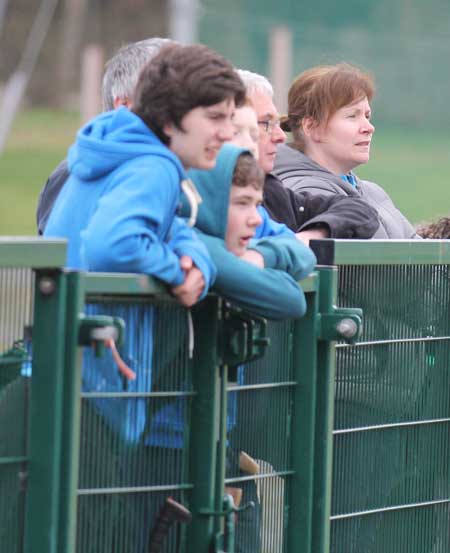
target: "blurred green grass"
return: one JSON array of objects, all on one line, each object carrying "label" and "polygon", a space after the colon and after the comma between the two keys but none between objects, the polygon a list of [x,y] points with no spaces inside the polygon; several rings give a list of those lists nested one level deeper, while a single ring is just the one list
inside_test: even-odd
[{"label": "blurred green grass", "polygon": [[[450,134],[428,130],[389,129],[385,128],[376,131],[370,164],[357,170],[359,176],[375,181],[386,189],[397,205],[412,222],[416,223],[450,213]],[[72,143],[80,123],[79,114],[38,109],[23,111],[16,121],[5,151],[0,157],[0,176],[2,199],[0,203],[0,235],[32,235],[36,234],[35,211],[39,192],[53,169],[66,155],[68,146]]]},{"label": "blurred green grass", "polygon": [[38,109],[22,112],[16,119],[4,153],[0,157],[0,177],[2,196],[0,207],[0,235],[36,235],[35,213],[39,192],[54,168],[66,155],[68,146],[73,142],[80,120],[79,114]]}]

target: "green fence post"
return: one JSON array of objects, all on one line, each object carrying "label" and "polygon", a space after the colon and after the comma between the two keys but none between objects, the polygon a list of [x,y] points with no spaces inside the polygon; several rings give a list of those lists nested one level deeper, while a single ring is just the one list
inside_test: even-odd
[{"label": "green fence post", "polygon": [[187,529],[187,553],[207,553],[210,549],[213,533],[213,517],[201,513],[201,511],[214,511],[215,505],[215,492],[217,455],[219,395],[218,390],[219,366],[217,351],[220,299],[211,295],[198,305],[192,312],[194,323],[195,342],[194,355],[192,363],[193,377],[193,384],[196,394],[193,399],[190,434],[191,438],[190,447],[190,480],[193,484],[190,506],[193,515],[193,519]]},{"label": "green fence post", "polygon": [[[217,429],[218,435],[217,456],[215,498],[215,512],[224,512],[224,502],[226,469],[227,437],[227,411],[228,395],[227,391],[228,383],[228,365],[223,364],[220,368],[218,388],[218,397],[219,409],[216,415],[218,427]],[[226,549],[227,553],[234,553],[234,536],[231,540],[227,535],[227,542],[229,543],[225,544],[225,538],[224,526],[225,518],[216,516],[214,522],[214,531],[216,543],[216,548],[224,549],[226,545]]]},{"label": "green fence post", "polygon": [[[307,304],[307,311],[304,317],[296,321],[294,327],[293,353],[294,367],[293,378],[297,383],[293,399],[293,406],[291,436],[291,461],[290,465],[294,473],[288,480],[288,503],[289,507],[287,533],[287,553],[312,553],[311,545],[313,516],[313,492],[315,423],[316,411],[317,347],[316,323],[318,308],[318,300],[317,291],[305,293]],[[313,281],[314,287],[318,287],[318,276]]]},{"label": "green fence post", "polygon": [[71,553],[75,552],[77,506],[77,493],[79,458],[79,437],[81,406],[81,350],[78,346],[79,316],[83,310],[84,298],[82,279],[79,273],[69,273],[68,278],[68,288],[66,308],[66,321],[67,325],[63,395],[63,418],[61,467],[59,539],[58,553]]},{"label": "green fence post", "polygon": [[30,408],[30,437],[28,494],[26,508],[24,553],[57,553],[61,443],[62,413],[62,395],[64,364],[66,277],[60,270],[41,270],[36,272],[36,280],[33,340],[33,367]]},{"label": "green fence post", "polygon": [[[316,421],[315,444],[315,460],[312,546],[311,551],[315,553],[328,553],[330,549],[331,484],[332,472],[333,429],[334,411],[335,352],[335,342],[322,340],[318,342],[317,369]],[[319,295],[319,313],[331,313],[336,302],[337,292],[337,269],[333,267],[320,267],[318,271],[320,280]]]}]

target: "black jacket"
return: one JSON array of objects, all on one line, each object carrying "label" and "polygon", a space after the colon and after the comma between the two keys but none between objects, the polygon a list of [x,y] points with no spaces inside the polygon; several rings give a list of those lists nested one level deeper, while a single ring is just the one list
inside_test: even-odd
[{"label": "black jacket", "polygon": [[272,219],[285,224],[295,232],[316,227],[327,227],[331,238],[355,238],[364,239],[371,238],[379,226],[379,221],[377,211],[360,198],[335,195],[331,196],[311,194],[307,192],[295,192],[284,187],[279,179],[272,174],[268,174],[265,179],[264,194],[264,205]]},{"label": "black jacket", "polygon": [[49,177],[39,196],[36,217],[39,236],[43,234],[46,225],[52,209],[58,195],[69,176],[69,172],[66,159],[59,164]]}]

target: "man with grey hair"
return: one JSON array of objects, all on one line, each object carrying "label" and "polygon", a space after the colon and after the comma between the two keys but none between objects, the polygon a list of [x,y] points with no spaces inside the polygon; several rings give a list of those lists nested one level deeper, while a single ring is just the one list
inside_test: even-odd
[{"label": "man with grey hair", "polygon": [[273,87],[265,76],[245,70],[239,69],[238,73],[246,88],[247,95],[255,110],[260,131],[258,140],[259,164],[266,174],[263,204],[272,219],[285,225],[297,234],[297,238],[308,244],[310,239],[333,238],[371,238],[380,225],[376,211],[359,198],[345,196],[346,202],[342,201],[344,196],[333,196],[315,195],[305,192],[295,192],[284,187],[279,179],[272,174],[278,145],[286,142],[286,136],[280,125],[280,117],[273,101]]},{"label": "man with grey hair", "polygon": [[141,70],[145,64],[158,54],[162,47],[175,43],[171,39],[156,37],[124,45],[118,51],[106,64],[101,89],[103,110],[106,111],[117,109],[121,104],[130,107],[132,94],[136,86],[139,75]]},{"label": "man with grey hair", "polygon": [[[117,52],[106,64],[101,89],[103,110],[107,111],[115,109],[121,106],[131,107],[131,100],[141,69],[154,57],[158,54],[162,47],[175,43],[171,39],[156,37],[124,45]],[[36,215],[39,235],[43,234],[50,214],[57,197],[69,175],[66,158],[64,159],[51,174],[41,192],[39,197]]]}]

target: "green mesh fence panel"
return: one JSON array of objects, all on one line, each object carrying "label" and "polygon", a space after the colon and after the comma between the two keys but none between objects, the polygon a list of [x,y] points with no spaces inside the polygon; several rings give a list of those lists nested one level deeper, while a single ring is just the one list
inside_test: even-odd
[{"label": "green mesh fence panel", "polygon": [[[237,515],[235,552],[257,552],[272,553],[284,551],[284,513],[287,508],[286,484],[293,471],[289,464],[290,454],[290,429],[294,386],[293,377],[293,358],[292,341],[293,323],[288,322],[278,323],[272,322],[267,326],[271,344],[263,358],[239,367],[231,373],[228,390],[228,415],[227,486],[242,490],[241,505],[253,500],[256,506]],[[248,454],[259,467],[257,474],[252,474],[239,462],[242,452]]]},{"label": "green mesh fence panel", "polygon": [[27,447],[28,431],[27,418],[29,394],[29,379],[21,375],[30,363],[29,356],[23,344],[25,327],[32,322],[32,298],[33,290],[31,269],[0,268],[0,538],[1,550],[10,553],[21,553],[23,548],[25,486],[25,476],[27,468]]},{"label": "green mesh fence panel", "polygon": [[359,342],[353,346],[342,344],[337,345],[331,549],[335,553],[442,553],[450,551],[449,517],[450,489],[450,294],[449,266],[445,265],[340,266],[339,305],[362,307],[364,314],[364,330]]},{"label": "green mesh fence panel", "polygon": [[[97,358],[88,348],[84,348],[82,379],[82,413],[80,435],[80,462],[78,492],[77,552],[82,553],[131,553],[147,551],[150,532],[156,517],[165,499],[170,496],[188,506],[191,486],[187,480],[189,435],[189,413],[193,394],[189,361],[189,328],[186,312],[179,307],[132,299],[125,301],[91,302],[86,307],[86,313],[120,316],[127,324],[125,342],[119,349],[122,358],[137,375],[136,381],[129,381],[119,375],[117,366],[107,351],[102,358]],[[165,541],[163,552],[178,552],[183,528],[176,524]]]}]

